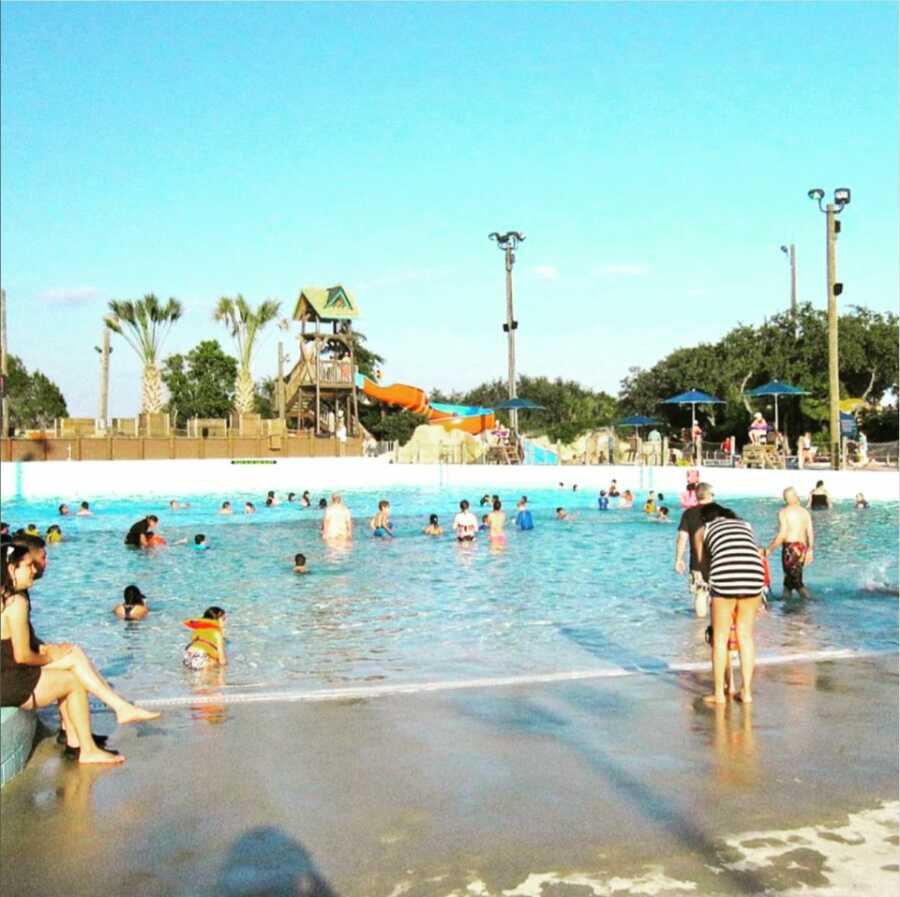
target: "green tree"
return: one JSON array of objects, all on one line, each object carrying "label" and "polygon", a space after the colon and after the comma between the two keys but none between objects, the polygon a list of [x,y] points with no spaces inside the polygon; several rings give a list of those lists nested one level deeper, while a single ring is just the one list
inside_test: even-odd
[{"label": "green tree", "polygon": [[[255,384],[254,401],[254,411],[259,414],[265,419],[274,419],[277,415],[277,409],[276,378],[267,376]],[[297,419],[288,418],[288,426]]]},{"label": "green tree", "polygon": [[56,384],[38,370],[30,374],[21,359],[15,355],[9,355],[8,360],[8,372],[6,386],[9,405],[9,418],[11,427],[15,429],[44,429],[52,427],[56,418],[69,416],[64,396]]},{"label": "green tree", "polygon": [[180,302],[171,297],[164,306],[152,292],[137,301],[109,301],[110,313],[104,319],[106,326],[113,332],[123,337],[139,357],[143,366],[142,391],[142,412],[155,413],[162,409],[163,401],[161,371],[157,363],[159,350],[170,329],[183,313],[183,308]]},{"label": "green tree", "polygon": [[251,371],[251,362],[257,338],[266,325],[277,317],[280,303],[270,300],[263,301],[256,309],[252,309],[242,295],[238,294],[235,298],[221,297],[217,305],[213,316],[215,320],[225,323],[235,341],[238,351],[239,369],[235,383],[235,410],[239,413],[248,413],[254,410],[256,396],[256,390]]},{"label": "green tree", "polygon": [[234,385],[238,369],[237,360],[223,351],[217,340],[207,340],[200,343],[185,355],[177,354],[166,357],[161,376],[171,396],[165,410],[175,413],[177,427],[183,428],[189,418],[228,418],[234,403]]},{"label": "green tree", "polygon": [[413,413],[406,410],[379,404],[364,404],[360,401],[359,408],[359,418],[362,425],[373,437],[380,441],[395,441],[402,445],[406,444],[412,436],[417,427],[429,421],[425,416]]}]

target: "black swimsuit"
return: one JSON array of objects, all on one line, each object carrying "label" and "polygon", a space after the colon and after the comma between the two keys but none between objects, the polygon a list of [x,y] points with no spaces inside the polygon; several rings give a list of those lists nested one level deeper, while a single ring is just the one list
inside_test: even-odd
[{"label": "black swimsuit", "polygon": [[811,501],[810,508],[816,510],[828,509],[828,500],[826,495],[821,493],[817,493],[813,492],[811,496]]},{"label": "black swimsuit", "polygon": [[[11,638],[0,640],[0,706],[20,707],[32,697],[41,674],[41,667],[17,663],[15,659]],[[30,601],[28,605],[29,615],[28,621],[30,649],[35,652],[39,649],[41,643],[35,633],[30,620]]]}]

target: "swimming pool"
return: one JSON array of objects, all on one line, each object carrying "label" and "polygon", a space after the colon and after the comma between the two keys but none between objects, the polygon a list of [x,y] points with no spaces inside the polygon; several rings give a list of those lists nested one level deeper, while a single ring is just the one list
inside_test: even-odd
[{"label": "swimming pool", "polygon": [[[622,669],[656,670],[672,663],[707,660],[702,623],[694,618],[684,580],[672,570],[678,500],[668,502],[676,522],[664,525],[644,517],[640,493],[634,510],[597,511],[595,492],[534,491],[528,495],[536,523],[532,532],[511,531],[506,549],[493,552],[484,540],[473,547],[459,547],[452,538],[432,539],[420,534],[430,512],[448,529],[460,498],[469,498],[475,510],[486,488],[461,491],[410,489],[345,493],[357,524],[357,538],[349,550],[328,549],[317,535],[321,512],[287,503],[267,510],[260,494],[192,496],[190,509],[171,512],[161,499],[97,499],[91,518],[59,518],[55,501],[5,502],[2,517],[16,526],[62,524],[66,541],[49,547],[50,568],[33,593],[34,626],[46,641],[79,641],[120,689],[133,698],[158,699],[191,695],[199,681],[181,667],[181,651],[188,638],[181,621],[216,603],[228,611],[229,660],[222,687],[228,692],[297,691]],[[877,589],[878,584],[897,582],[897,502],[877,503],[865,511],[854,511],[850,502],[837,502],[833,511],[816,514],[817,556],[807,575],[813,600],[775,601],[758,623],[758,650],[762,656],[831,650],[896,650],[898,642],[898,599]],[[123,534],[134,520],[154,511],[169,542],[204,531],[212,548],[203,554],[181,544],[139,553],[122,546]],[[778,501],[741,498],[725,502],[752,523],[761,541],[772,538]],[[141,623],[122,623],[110,612],[128,583],[136,583],[148,598],[153,612]],[[391,500],[398,537],[392,541],[371,539],[366,522],[382,496]],[[311,574],[299,577],[292,572],[292,557],[298,550],[306,554]],[[553,509],[561,504],[576,515],[572,521],[555,521]],[[231,499],[238,513],[228,518],[217,513],[223,498]],[[513,513],[518,492],[502,491],[505,509]],[[246,517],[239,512],[245,499],[254,500],[258,513]],[[780,593],[780,568],[772,564],[776,593]]]}]

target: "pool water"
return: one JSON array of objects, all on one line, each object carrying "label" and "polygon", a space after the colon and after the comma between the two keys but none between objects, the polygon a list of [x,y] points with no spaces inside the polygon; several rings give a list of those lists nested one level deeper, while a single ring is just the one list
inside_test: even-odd
[{"label": "pool water", "polygon": [[[66,540],[48,547],[51,564],[33,591],[33,621],[42,639],[79,642],[120,690],[135,699],[189,696],[200,681],[181,665],[181,652],[189,638],[181,622],[215,603],[228,611],[229,664],[219,685],[230,691],[310,690],[624,668],[659,669],[670,663],[708,659],[703,622],[695,619],[684,579],[672,570],[679,503],[668,501],[675,521],[663,525],[643,515],[640,494],[633,510],[597,511],[595,494],[549,490],[529,494],[535,530],[510,532],[506,548],[494,551],[483,538],[473,546],[459,546],[449,534],[437,540],[420,534],[430,512],[437,513],[448,531],[460,498],[469,498],[477,514],[481,492],[394,490],[383,494],[356,492],[344,495],[356,522],[356,539],[348,550],[328,548],[317,534],[322,512],[287,503],[267,510],[260,495],[212,495],[193,500],[190,509],[173,512],[161,500],[92,500],[93,518],[58,517],[55,502],[6,502],[2,514],[12,526],[61,524]],[[757,648],[761,656],[813,652],[825,649],[894,650],[898,644],[898,601],[885,587],[897,584],[897,503],[877,503],[863,512],[839,501],[832,511],[816,513],[816,561],[806,572],[813,599],[776,600],[758,622]],[[204,532],[211,548],[197,553],[187,544],[142,551],[124,548],[123,537],[131,522],[153,511],[168,542]],[[772,539],[779,502],[768,499],[720,499],[752,523],[760,541]],[[145,622],[125,623],[111,613],[128,583],[138,584],[153,610]],[[372,539],[367,522],[382,497],[391,500],[397,538]],[[305,553],[311,573],[300,577],[291,570],[294,553]],[[225,497],[238,511],[230,517],[216,513]],[[576,515],[570,522],[553,518],[558,504]],[[500,495],[512,519],[518,494]],[[780,596],[780,563],[773,557],[774,592]],[[240,514],[244,499],[256,502],[256,515]]]}]

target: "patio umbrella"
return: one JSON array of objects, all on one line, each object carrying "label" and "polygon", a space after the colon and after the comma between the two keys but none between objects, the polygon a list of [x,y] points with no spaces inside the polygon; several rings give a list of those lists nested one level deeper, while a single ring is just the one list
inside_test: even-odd
[{"label": "patio umbrella", "polygon": [[674,404],[683,405],[690,404],[692,409],[692,423],[691,427],[692,433],[696,420],[696,404],[725,404],[725,401],[698,390],[690,390],[663,400],[662,404]]},{"label": "patio umbrella", "polygon": [[771,381],[771,382],[747,391],[746,395],[753,397],[773,396],[775,405],[775,430],[779,431],[778,414],[778,400],[779,396],[786,395],[790,396],[799,395],[808,395],[809,392],[789,384],[778,381]]},{"label": "patio umbrella", "polygon": [[641,427],[655,425],[659,424],[660,422],[654,419],[641,415],[633,415],[623,419],[617,423],[618,426]]},{"label": "patio umbrella", "polygon": [[544,410],[544,406],[539,405],[531,400],[522,398],[515,398],[504,401],[492,407],[495,410],[512,410],[516,411],[525,410]]}]

